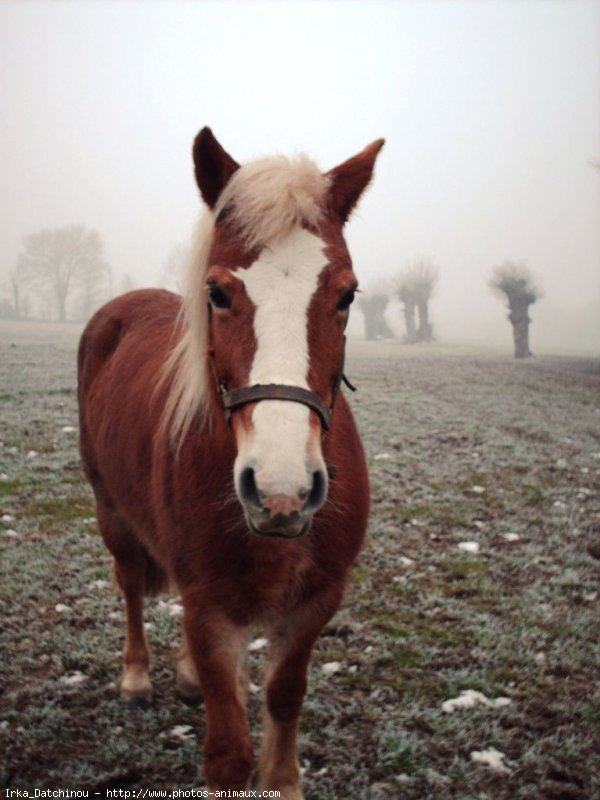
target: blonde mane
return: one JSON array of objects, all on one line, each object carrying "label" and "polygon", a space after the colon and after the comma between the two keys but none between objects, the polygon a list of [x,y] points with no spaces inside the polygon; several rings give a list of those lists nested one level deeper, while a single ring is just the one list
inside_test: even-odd
[{"label": "blonde mane", "polygon": [[206,209],[196,229],[186,271],[182,310],[177,323],[181,335],[165,362],[159,385],[168,380],[169,390],[162,418],[162,431],[169,432],[174,442],[181,443],[195,419],[201,427],[206,422],[209,412],[209,394],[210,380],[207,361],[208,333],[208,311],[205,284],[213,238],[215,222],[226,208],[247,249],[261,247],[289,233],[294,227],[306,224],[316,228],[322,216],[329,180],[305,155],[293,160],[278,156],[256,161],[242,167],[235,172],[222,192],[213,211]]}]

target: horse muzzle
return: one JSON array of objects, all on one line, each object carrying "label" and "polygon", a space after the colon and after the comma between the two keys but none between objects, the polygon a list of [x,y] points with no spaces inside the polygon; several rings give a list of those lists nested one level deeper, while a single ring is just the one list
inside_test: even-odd
[{"label": "horse muzzle", "polygon": [[238,495],[244,509],[248,524],[252,532],[263,536],[290,539],[299,537],[307,533],[310,528],[314,513],[324,504],[327,494],[327,476],[322,470],[315,470],[312,475],[312,485],[310,489],[301,489],[295,495],[280,493],[265,494],[257,487],[253,468],[246,468],[241,472],[237,487]]}]

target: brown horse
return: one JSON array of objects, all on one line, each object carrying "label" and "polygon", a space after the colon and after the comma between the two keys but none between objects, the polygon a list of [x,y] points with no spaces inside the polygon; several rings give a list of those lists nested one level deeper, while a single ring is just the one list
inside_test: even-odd
[{"label": "brown horse", "polygon": [[296,736],[311,651],[317,636],[340,605],[348,573],[364,539],[369,505],[367,470],[361,444],[347,401],[338,391],[343,367],[344,331],[356,284],[342,228],[370,179],[382,139],[324,175],[307,159],[268,158],[240,167],[205,127],[197,136],[193,150],[196,179],[207,209],[199,226],[184,299],[163,290],[138,290],[112,300],[93,316],[82,335],[78,355],[81,452],[85,471],[96,495],[98,527],[114,559],[116,578],[125,598],[127,627],[121,695],[128,702],[147,702],[151,697],[148,648],[143,625],[143,597],[171,588],[180,594],[184,610],[182,647],[177,664],[177,688],[184,700],[204,700],[207,730],[202,760],[209,789],[246,789],[252,780],[253,756],[246,714],[245,654],[249,635],[257,624],[266,630],[270,643],[259,773],[259,787],[279,791],[286,800],[301,798]]}]

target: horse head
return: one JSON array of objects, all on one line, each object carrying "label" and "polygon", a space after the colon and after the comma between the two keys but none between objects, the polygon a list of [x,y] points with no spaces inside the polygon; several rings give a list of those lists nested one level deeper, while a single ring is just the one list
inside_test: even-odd
[{"label": "horse head", "polygon": [[334,169],[324,174],[308,159],[267,158],[241,167],[221,146],[207,127],[197,135],[193,150],[195,173],[200,192],[210,211],[212,225],[201,286],[197,274],[187,287],[195,296],[187,301],[207,307],[206,380],[217,388],[235,438],[237,453],[234,468],[235,489],[251,531],[268,536],[295,537],[307,532],[314,514],[325,504],[328,488],[328,473],[322,450],[343,368],[344,334],[357,283],[343,233],[344,225],[370,180],[382,139]]}]

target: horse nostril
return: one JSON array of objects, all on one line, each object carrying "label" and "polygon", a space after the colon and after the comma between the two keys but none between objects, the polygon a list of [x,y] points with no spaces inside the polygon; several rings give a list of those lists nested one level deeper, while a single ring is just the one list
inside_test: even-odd
[{"label": "horse nostril", "polygon": [[306,502],[303,508],[303,511],[316,511],[324,503],[327,491],[327,484],[323,472],[319,470],[313,471],[313,481],[311,489]]},{"label": "horse nostril", "polygon": [[255,474],[253,469],[248,467],[241,472],[239,480],[239,488],[241,497],[243,501],[261,508],[262,505],[255,479]]}]

